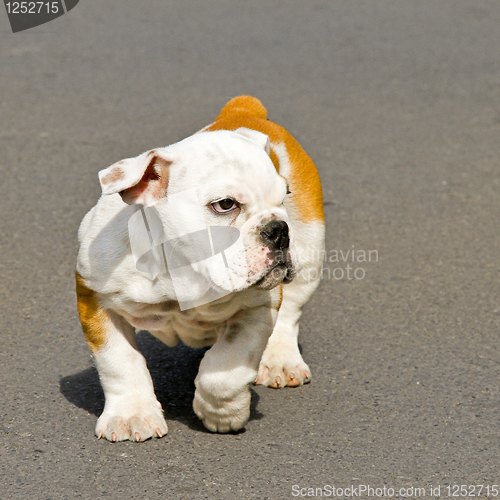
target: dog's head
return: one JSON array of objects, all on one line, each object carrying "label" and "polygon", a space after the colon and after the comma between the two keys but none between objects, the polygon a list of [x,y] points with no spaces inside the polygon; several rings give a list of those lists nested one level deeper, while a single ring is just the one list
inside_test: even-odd
[{"label": "dog's head", "polygon": [[[198,240],[203,247],[204,228],[209,228],[208,243],[213,252],[220,246],[225,270],[230,272],[231,289],[239,290],[253,286],[269,289],[292,280],[294,275],[293,235],[284,203],[289,192],[285,179],[278,174],[270,158],[270,144],[268,136],[250,129],[242,128],[235,131],[201,132],[169,147],[157,149],[117,163],[99,173],[103,194],[120,194],[125,203],[154,207],[163,226],[167,241],[173,242],[167,248],[167,258],[185,245],[187,254],[191,253]],[[222,288],[228,288],[227,280],[219,267],[209,260],[191,259],[194,269]],[[225,249],[216,238],[225,232],[213,228],[225,228],[230,232],[239,234],[239,243]],[[199,233],[200,238],[194,242],[182,236]]]}]

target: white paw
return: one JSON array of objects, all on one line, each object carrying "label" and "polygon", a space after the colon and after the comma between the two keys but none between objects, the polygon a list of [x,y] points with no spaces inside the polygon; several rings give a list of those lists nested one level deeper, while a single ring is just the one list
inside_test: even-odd
[{"label": "white paw", "polygon": [[275,388],[281,388],[286,386],[295,387],[308,383],[311,379],[311,373],[309,367],[303,360],[298,349],[294,352],[289,352],[285,349],[269,349],[269,346],[265,351],[259,366],[258,374],[254,384],[258,384]]},{"label": "white paw", "polygon": [[212,432],[226,433],[239,430],[247,423],[250,413],[250,400],[251,398],[249,389],[247,387],[229,400],[216,398],[209,393],[197,387],[193,403],[193,408],[196,414],[202,421],[205,427]]},{"label": "white paw", "polygon": [[99,418],[95,430],[95,434],[99,439],[103,437],[112,442],[128,440],[140,442],[155,437],[161,437],[167,434],[168,430],[160,404],[157,401],[154,405],[137,405],[134,409],[128,404],[128,411],[112,410],[105,409],[103,413]]}]

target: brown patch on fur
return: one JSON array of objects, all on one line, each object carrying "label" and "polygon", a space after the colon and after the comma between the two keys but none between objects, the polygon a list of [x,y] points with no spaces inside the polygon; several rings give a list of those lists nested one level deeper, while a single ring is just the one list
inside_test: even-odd
[{"label": "brown patch on fur", "polygon": [[282,127],[266,119],[267,111],[257,98],[249,96],[239,96],[228,102],[216,120],[204,130],[208,131],[221,130],[235,130],[241,127],[247,127],[261,132],[269,136],[271,143],[271,151],[270,156],[277,171],[280,172],[279,158],[273,149],[273,145],[284,145],[287,151],[290,163],[290,175],[286,178],[291,192],[290,198],[297,209],[302,220],[307,222],[324,220],[322,191],[320,179],[316,168],[313,162],[295,139]]},{"label": "brown patch on fur", "polygon": [[[134,203],[137,199],[146,189],[150,190],[151,195],[157,199],[161,198],[166,192],[168,184],[169,172],[169,168],[170,162],[155,154],[151,159],[149,164],[146,169],[142,178],[136,185],[121,192],[122,199],[127,203]],[[148,153],[148,155],[156,152],[153,150]]]},{"label": "brown patch on fur", "polygon": [[[104,185],[111,183],[116,182],[122,179],[124,174],[123,170],[119,168],[114,168],[114,169],[110,171],[110,173],[101,179],[101,183]],[[117,165],[122,163],[124,162],[120,162],[115,165]]]},{"label": "brown patch on fur", "polygon": [[109,320],[107,313],[100,306],[98,300],[97,293],[90,289],[86,286],[82,277],[76,271],[76,288],[79,317],[86,340],[89,347],[92,352],[98,351],[106,342],[106,325]]},{"label": "brown patch on fur", "polygon": [[267,117],[267,111],[266,109],[259,100],[252,96],[242,95],[232,99],[225,105],[220,114],[219,118],[227,115],[229,116],[235,113],[247,113],[265,120]]}]

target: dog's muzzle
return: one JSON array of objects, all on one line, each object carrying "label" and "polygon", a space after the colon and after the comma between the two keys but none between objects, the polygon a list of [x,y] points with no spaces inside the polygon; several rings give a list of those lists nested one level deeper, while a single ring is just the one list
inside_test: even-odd
[{"label": "dog's muzzle", "polygon": [[271,222],[267,223],[261,231],[261,237],[271,250],[276,250],[283,251],[289,248],[290,241],[288,224],[284,221],[278,220],[272,220]]},{"label": "dog's muzzle", "polygon": [[285,221],[279,220],[272,220],[263,227],[260,234],[263,242],[269,249],[272,257],[272,263],[269,270],[256,284],[259,288],[268,289],[274,288],[280,283],[288,283],[292,281],[295,274],[290,257],[289,249],[290,245],[289,227]]}]

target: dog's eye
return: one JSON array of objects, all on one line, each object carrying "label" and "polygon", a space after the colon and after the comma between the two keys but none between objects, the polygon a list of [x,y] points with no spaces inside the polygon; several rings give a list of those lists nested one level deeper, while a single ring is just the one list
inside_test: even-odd
[{"label": "dog's eye", "polygon": [[219,213],[223,213],[228,212],[238,207],[237,203],[232,199],[228,198],[224,199],[214,202],[211,204],[214,210]]}]

